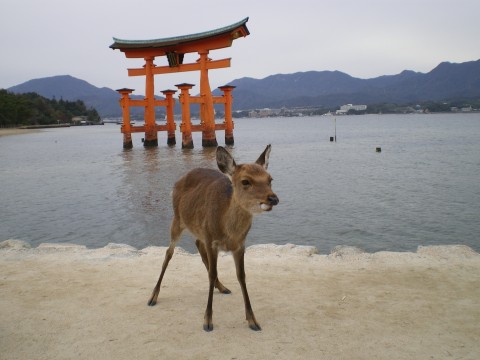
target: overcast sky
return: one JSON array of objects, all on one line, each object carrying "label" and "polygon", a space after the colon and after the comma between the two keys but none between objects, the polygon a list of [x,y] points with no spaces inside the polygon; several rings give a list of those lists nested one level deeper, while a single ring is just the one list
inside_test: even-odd
[{"label": "overcast sky", "polygon": [[[86,0],[78,1],[56,0],[0,0],[0,88],[6,88],[37,78],[68,74],[87,81],[95,86],[116,89],[124,87],[136,88],[136,94],[144,94],[144,79],[137,77],[128,77],[126,68],[143,66],[142,60],[126,59],[122,52],[108,48],[113,42],[112,37],[138,40],[162,38],[201,32],[226,26],[248,17],[249,36],[235,40],[232,47],[210,52],[211,59],[232,58],[232,67],[225,69],[211,70],[209,74],[212,89],[241,77],[263,78],[273,74],[315,70],[338,70],[359,78],[368,78],[397,74],[406,69],[426,73],[443,61],[458,63],[480,59],[480,0],[239,0],[235,1],[215,0],[168,0]],[[181,82],[199,83],[198,72],[156,76],[155,93]],[[156,65],[166,65],[166,58],[157,58]]]}]

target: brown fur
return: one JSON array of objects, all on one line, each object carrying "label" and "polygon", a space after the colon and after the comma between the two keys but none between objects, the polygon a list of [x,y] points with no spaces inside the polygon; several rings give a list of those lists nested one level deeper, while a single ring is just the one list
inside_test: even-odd
[{"label": "brown fur", "polygon": [[246,317],[250,328],[254,330],[261,330],[260,326],[256,320],[252,310],[246,286],[244,266],[245,239],[252,223],[253,215],[266,211],[270,211],[272,207],[278,204],[278,199],[271,189],[271,177],[267,170],[271,148],[269,144],[255,163],[237,165],[228,151],[222,147],[217,148],[217,165],[224,174],[215,170],[200,168],[194,169],[181,178],[175,185],[173,193],[173,202],[174,216],[171,226],[171,243],[166,253],[159,279],[147,304],[151,306],[156,304],[162,280],[169,262],[174,253],[174,249],[184,230],[188,229],[196,238],[196,245],[209,274],[209,295],[204,320],[204,330],[209,331],[213,330],[212,315],[212,303],[214,286],[222,293],[231,293],[217,278],[217,259],[219,250],[231,251],[235,261],[237,277],[241,287],[245,305]]}]

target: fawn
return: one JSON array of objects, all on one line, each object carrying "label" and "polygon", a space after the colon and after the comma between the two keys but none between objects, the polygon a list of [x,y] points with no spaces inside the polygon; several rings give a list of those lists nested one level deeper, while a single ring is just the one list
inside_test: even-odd
[{"label": "fawn", "polygon": [[217,260],[219,250],[232,252],[235,263],[237,276],[242,292],[245,306],[246,318],[251,329],[257,331],[261,329],[254,315],[250,302],[246,286],[244,264],[245,240],[251,226],[253,215],[272,210],[280,201],[271,188],[272,178],[267,171],[271,146],[269,144],[255,163],[237,165],[229,152],[225,148],[218,146],[216,153],[217,165],[221,172],[212,169],[198,168],[191,171],[178,180],[174,186],[173,195],[173,205],[174,215],[171,225],[171,242],[166,252],[159,279],[148,302],[149,307],[155,305],[158,297],[162,280],[169,262],[173,255],[175,247],[185,229],[189,230],[196,238],[195,242],[209,276],[209,290],[207,306],[204,317],[203,330],[208,331],[213,331],[212,314],[212,304],[214,287],[224,294],[229,294],[230,290],[221,283],[217,276]]}]

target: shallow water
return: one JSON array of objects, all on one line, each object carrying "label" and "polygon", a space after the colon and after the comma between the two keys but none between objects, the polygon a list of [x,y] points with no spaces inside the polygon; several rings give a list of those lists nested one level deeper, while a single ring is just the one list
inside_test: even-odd
[{"label": "shallow water", "polygon": [[[274,178],[273,187],[281,203],[271,212],[256,217],[247,244],[264,243],[314,245],[324,254],[337,245],[353,245],[368,251],[410,251],[421,245],[464,244],[480,251],[480,114],[433,115],[376,115],[335,117],[308,117],[235,120],[235,146],[231,149],[238,163],[254,161],[268,143],[272,144],[269,170]],[[166,134],[159,133],[159,147],[144,149],[141,142],[142,134],[134,134],[134,149],[123,150],[119,126],[111,124],[103,126],[51,129],[36,133],[0,138],[0,240],[14,238],[28,241],[34,245],[44,242],[68,242],[101,248],[110,242],[131,244],[139,249],[150,245],[165,246],[169,241],[169,225],[172,214],[170,200],[171,189],[176,179],[189,169],[199,166],[215,168],[215,149],[201,147],[201,134],[194,133],[194,150],[182,150],[180,144],[170,149],[166,144]],[[187,236],[178,244],[192,252],[196,249],[191,239]],[[337,143],[328,141],[335,131],[336,121]],[[223,145],[223,133],[217,132],[218,144]]]}]

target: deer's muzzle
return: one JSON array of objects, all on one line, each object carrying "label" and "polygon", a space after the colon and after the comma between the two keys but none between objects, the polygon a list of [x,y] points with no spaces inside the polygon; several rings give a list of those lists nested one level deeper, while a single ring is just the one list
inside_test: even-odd
[{"label": "deer's muzzle", "polygon": [[266,202],[262,202],[260,205],[261,209],[264,211],[271,211],[273,207],[279,203],[279,201],[278,197],[274,194],[273,195],[269,195]]},{"label": "deer's muzzle", "polygon": [[268,197],[269,204],[273,206],[277,205],[279,202],[279,201],[278,197],[274,194]]}]

